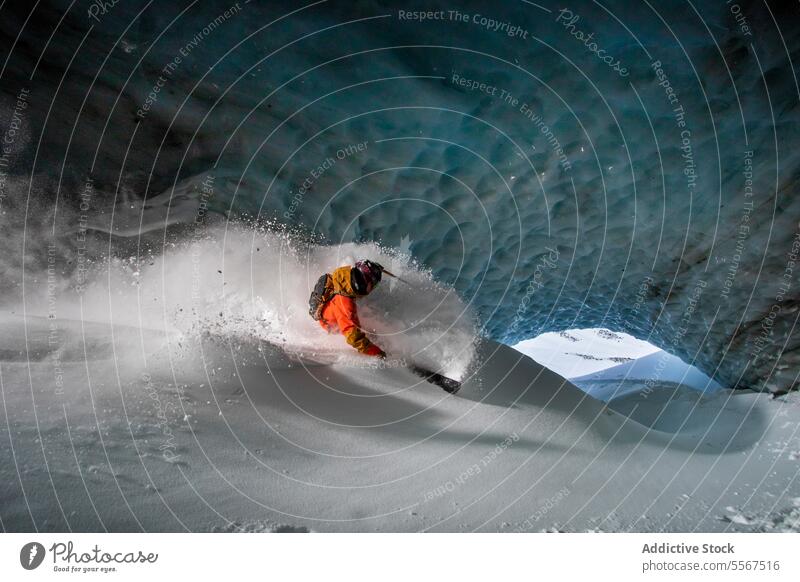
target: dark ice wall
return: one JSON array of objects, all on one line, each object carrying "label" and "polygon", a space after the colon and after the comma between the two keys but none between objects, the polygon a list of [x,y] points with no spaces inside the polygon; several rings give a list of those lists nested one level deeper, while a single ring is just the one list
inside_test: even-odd
[{"label": "dark ice wall", "polygon": [[331,241],[374,240],[407,250],[478,308],[488,336],[510,342],[558,329],[600,326],[630,332],[684,358],[726,385],[779,391],[794,387],[798,365],[798,194],[798,7],[780,2],[370,2],[94,1],[4,4],[0,24],[0,125],[3,135],[0,175],[4,303],[19,304],[23,277],[35,282],[52,257],[68,283],[74,285],[80,256],[96,261],[107,253],[159,252],[165,243],[180,240],[189,224],[247,216],[295,226]]}]

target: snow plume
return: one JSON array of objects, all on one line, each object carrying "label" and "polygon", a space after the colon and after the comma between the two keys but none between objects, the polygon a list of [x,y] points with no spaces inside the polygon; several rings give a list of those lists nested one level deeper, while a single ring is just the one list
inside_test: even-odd
[{"label": "snow plume", "polygon": [[[429,273],[410,261],[398,262],[394,251],[372,243],[324,246],[309,244],[290,234],[235,227],[193,243],[187,254],[185,249],[165,255],[155,279],[168,276],[175,282],[191,280],[191,321],[214,333],[242,339],[252,338],[265,342],[305,361],[361,366],[366,363],[339,335],[326,335],[308,315],[308,297],[319,276],[336,268],[366,258],[394,267],[410,285],[381,285],[368,297],[358,300],[361,325],[393,360],[415,362],[431,367],[443,366],[446,374],[464,376],[473,357],[476,329],[472,315],[453,290],[438,284]],[[179,285],[165,285],[177,293],[167,301],[176,307],[187,300]],[[186,330],[186,325],[177,318],[179,327]],[[148,273],[144,279],[154,279]]]},{"label": "snow plume", "polygon": [[234,226],[211,231],[208,236],[167,253],[140,274],[142,295],[157,297],[163,295],[163,311],[183,333],[195,330],[245,342],[254,341],[280,347],[283,352],[307,362],[364,366],[363,359],[338,335],[328,336],[308,315],[308,297],[319,276],[336,268],[366,258],[397,268],[410,285],[381,285],[368,297],[359,300],[359,312],[362,326],[393,360],[413,361],[431,367],[444,366],[446,373],[458,376],[465,374],[473,355],[476,330],[471,313],[453,291],[435,282],[429,273],[409,261],[398,265],[393,251],[373,243],[324,246],[311,244],[290,233]]},{"label": "snow plume", "polygon": [[[373,340],[389,354],[388,362],[395,366],[413,362],[459,378],[466,375],[474,355],[477,332],[473,314],[453,290],[435,281],[429,272],[395,250],[384,248],[374,243],[313,244],[305,237],[283,230],[230,222],[213,226],[175,242],[166,243],[166,251],[158,255],[119,257],[97,261],[81,286],[50,285],[59,298],[44,298],[36,310],[34,301],[28,301],[28,314],[53,316],[53,305],[57,305],[56,317],[117,324],[161,332],[172,350],[178,345],[187,353],[196,352],[199,340],[210,340],[242,354],[253,354],[271,366],[289,365],[293,362],[368,367],[376,361],[356,353],[340,335],[327,335],[308,314],[308,296],[320,275],[364,257],[389,266],[409,283],[391,286],[384,282],[371,295],[358,301],[361,324]],[[147,350],[160,355],[164,346],[149,345]]]}]

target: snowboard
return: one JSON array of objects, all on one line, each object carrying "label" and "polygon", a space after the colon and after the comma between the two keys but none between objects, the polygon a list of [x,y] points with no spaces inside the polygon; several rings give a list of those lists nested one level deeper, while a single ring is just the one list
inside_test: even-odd
[{"label": "snowboard", "polygon": [[458,381],[415,365],[408,367],[414,374],[439,387],[451,394],[455,394],[461,387],[461,382]]}]

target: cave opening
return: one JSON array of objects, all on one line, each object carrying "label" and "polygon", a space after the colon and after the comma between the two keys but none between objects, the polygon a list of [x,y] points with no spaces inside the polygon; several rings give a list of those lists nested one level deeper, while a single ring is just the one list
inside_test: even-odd
[{"label": "cave opening", "polygon": [[692,364],[659,348],[647,341],[625,333],[602,328],[586,328],[544,333],[534,338],[524,340],[512,346],[519,351],[567,379],[589,395],[605,402],[637,401],[655,394],[662,398],[672,399],[687,395],[692,398],[713,393],[724,387]]}]

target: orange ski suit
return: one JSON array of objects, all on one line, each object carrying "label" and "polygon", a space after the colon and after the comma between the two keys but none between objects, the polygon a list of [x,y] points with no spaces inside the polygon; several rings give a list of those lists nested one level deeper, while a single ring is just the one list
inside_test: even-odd
[{"label": "orange ski suit", "polygon": [[350,267],[343,267],[332,271],[331,276],[334,294],[324,306],[319,323],[329,333],[341,333],[345,336],[347,343],[365,355],[385,357],[384,351],[370,341],[360,327],[355,300],[358,296],[353,289],[350,280]]}]

